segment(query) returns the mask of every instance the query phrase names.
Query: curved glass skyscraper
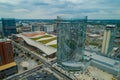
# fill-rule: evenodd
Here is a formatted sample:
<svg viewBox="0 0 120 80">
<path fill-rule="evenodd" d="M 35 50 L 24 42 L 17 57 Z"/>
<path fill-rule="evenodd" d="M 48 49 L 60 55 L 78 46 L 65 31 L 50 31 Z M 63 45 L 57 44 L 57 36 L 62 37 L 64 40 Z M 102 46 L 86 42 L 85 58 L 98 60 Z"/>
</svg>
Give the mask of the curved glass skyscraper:
<svg viewBox="0 0 120 80">
<path fill-rule="evenodd" d="M 60 17 L 58 17 L 57 20 L 57 38 L 58 36 L 57 41 L 57 57 L 58 65 L 63 67 L 64 68 L 68 70 L 79 70 L 83 68 L 85 66 L 82 64 L 84 51 L 85 43 L 86 27 L 87 17 L 82 18 L 78 19 L 64 19 Z"/>
</svg>

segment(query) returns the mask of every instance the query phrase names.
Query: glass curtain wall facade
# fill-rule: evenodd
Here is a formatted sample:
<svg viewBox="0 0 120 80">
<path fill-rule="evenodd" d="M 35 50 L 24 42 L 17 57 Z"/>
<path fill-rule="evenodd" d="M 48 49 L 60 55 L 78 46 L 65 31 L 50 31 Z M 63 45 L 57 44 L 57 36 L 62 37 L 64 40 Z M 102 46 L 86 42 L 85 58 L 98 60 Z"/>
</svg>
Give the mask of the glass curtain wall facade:
<svg viewBox="0 0 120 80">
<path fill-rule="evenodd" d="M 2 22 L 3 32 L 4 36 L 8 36 L 12 34 L 16 34 L 17 33 L 16 28 L 16 23 L 15 19 L 9 18 L 2 18 Z"/>
<path fill-rule="evenodd" d="M 76 67 L 75 69 L 79 69 L 77 67 L 80 67 L 76 65 L 78 65 L 77 62 L 81 62 L 83 59 L 85 44 L 86 28 L 87 17 L 85 17 L 81 19 L 63 19 L 59 17 L 57 19 L 57 47 L 58 45 L 57 50 L 57 61 L 59 66 L 60 64 L 63 68 L 66 64 L 71 68 L 68 68 L 69 70 L 73 70 L 72 68 Z M 71 64 L 74 63 L 76 64 Z M 74 66 L 75 65 L 77 66 Z"/>
</svg>

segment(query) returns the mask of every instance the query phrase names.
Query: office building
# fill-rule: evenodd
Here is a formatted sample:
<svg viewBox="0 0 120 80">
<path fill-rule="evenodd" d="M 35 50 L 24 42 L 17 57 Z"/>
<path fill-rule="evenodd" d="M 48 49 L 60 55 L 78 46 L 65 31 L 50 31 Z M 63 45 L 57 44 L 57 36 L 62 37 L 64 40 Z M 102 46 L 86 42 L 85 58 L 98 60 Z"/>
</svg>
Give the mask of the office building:
<svg viewBox="0 0 120 80">
<path fill-rule="evenodd" d="M 0 55 L 1 61 L 0 62 L 0 66 L 3 65 L 7 64 L 14 61 L 13 52 L 12 44 L 11 41 L 7 40 L 9 41 L 6 41 L 2 39 L 0 42 Z"/>
<path fill-rule="evenodd" d="M 40 31 L 41 24 L 39 23 L 32 23 L 31 25 L 32 27 L 32 29 L 33 33 L 35 31 Z"/>
<path fill-rule="evenodd" d="M 51 24 L 45 24 L 44 27 L 44 31 L 48 33 L 52 33 L 54 30 L 54 26 Z"/>
<path fill-rule="evenodd" d="M 23 26 L 22 28 L 21 26 L 21 31 L 24 32 L 31 32 L 32 30 L 31 26 Z"/>
<path fill-rule="evenodd" d="M 2 22 L 0 20 L 0 36 L 1 38 L 3 33 L 2 28 Z"/>
<path fill-rule="evenodd" d="M 12 34 L 16 34 L 17 33 L 16 28 L 16 24 L 15 19 L 9 18 L 2 18 L 2 25 L 3 29 L 2 27 L 4 36 L 8 36 Z"/>
<path fill-rule="evenodd" d="M 44 24 L 42 22 L 40 26 L 40 31 L 44 31 Z"/>
<path fill-rule="evenodd" d="M 32 29 L 33 33 L 35 31 L 40 31 L 40 26 L 34 25 L 32 25 Z"/>
<path fill-rule="evenodd" d="M 14 55 L 12 46 L 12 42 L 10 40 L 6 39 L 0 39 L 0 79 L 8 76 L 18 72 L 16 63 L 14 61 Z"/>
<path fill-rule="evenodd" d="M 2 32 L 2 22 L 0 22 L 0 32 Z"/>
<path fill-rule="evenodd" d="M 67 70 L 81 70 L 86 67 L 82 62 L 84 53 L 85 43 L 86 30 L 86 26 L 87 18 L 85 17 L 81 19 L 63 19 L 60 17 L 58 17 L 57 20 L 57 32 L 58 30 L 57 37 L 57 60 L 58 66 L 60 66 Z"/>
<path fill-rule="evenodd" d="M 105 55 L 107 56 L 111 56 L 114 44 L 115 34 L 116 30 L 116 26 L 114 25 L 106 25 L 104 32 L 103 43 L 102 44 L 102 48 L 101 52 Z"/>
</svg>

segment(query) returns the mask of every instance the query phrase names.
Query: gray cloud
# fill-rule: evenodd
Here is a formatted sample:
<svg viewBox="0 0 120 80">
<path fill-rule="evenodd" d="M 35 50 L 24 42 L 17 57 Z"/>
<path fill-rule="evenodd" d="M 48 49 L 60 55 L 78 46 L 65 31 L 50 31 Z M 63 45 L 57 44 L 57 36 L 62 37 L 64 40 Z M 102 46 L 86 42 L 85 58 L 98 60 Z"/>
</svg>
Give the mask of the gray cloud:
<svg viewBox="0 0 120 80">
<path fill-rule="evenodd" d="M 116 1 L 110 0 L 79 0 L 0 0 L 0 17 L 7 17 L 24 18 L 56 18 L 57 15 L 68 16 L 77 16 L 81 15 L 88 16 L 90 18 L 111 18 L 120 19 L 120 15 L 119 17 L 120 11 L 120 4 L 119 6 L 120 0 L 114 0 Z"/>
</svg>

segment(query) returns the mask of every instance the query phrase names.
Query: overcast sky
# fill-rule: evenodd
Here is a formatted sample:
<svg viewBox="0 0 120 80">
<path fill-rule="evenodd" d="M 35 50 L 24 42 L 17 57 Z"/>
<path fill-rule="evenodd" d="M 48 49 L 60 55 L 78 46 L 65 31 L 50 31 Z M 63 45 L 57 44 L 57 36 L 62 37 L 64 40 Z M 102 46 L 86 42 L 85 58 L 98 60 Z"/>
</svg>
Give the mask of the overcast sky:
<svg viewBox="0 0 120 80">
<path fill-rule="evenodd" d="M 34 19 L 48 18 L 46 19 L 52 18 L 56 18 L 56 16 L 67 16 L 78 17 L 82 15 L 83 16 L 88 16 L 89 19 L 120 19 L 120 0 L 0 0 L 0 17 L 11 18 L 33 19 L 36 18 Z"/>
</svg>

